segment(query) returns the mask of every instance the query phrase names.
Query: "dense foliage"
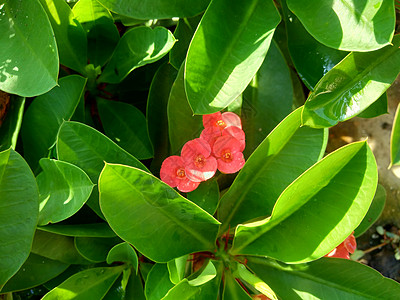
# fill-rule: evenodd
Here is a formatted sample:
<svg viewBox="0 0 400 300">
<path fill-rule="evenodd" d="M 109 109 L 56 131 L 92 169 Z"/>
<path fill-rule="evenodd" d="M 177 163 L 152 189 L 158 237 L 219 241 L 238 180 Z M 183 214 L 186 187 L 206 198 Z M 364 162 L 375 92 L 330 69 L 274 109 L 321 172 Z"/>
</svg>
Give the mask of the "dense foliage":
<svg viewBox="0 0 400 300">
<path fill-rule="evenodd" d="M 378 218 L 384 203 L 376 194 L 378 178 L 375 158 L 366 141 L 352 143 L 327 154 L 328 128 L 354 117 L 372 118 L 388 112 L 386 92 L 400 71 L 400 37 L 396 34 L 396 5 L 391 0 L 254 0 L 240 1 L 218 0 L 78 0 L 0 0 L 0 234 L 0 299 L 145 299 L 149 300 L 204 299 L 398 299 L 400 285 L 366 266 L 347 258 L 356 248 L 354 236 L 359 236 Z M 400 117 L 396 117 L 392 134 L 391 154 L 392 164 L 400 164 Z"/>
</svg>

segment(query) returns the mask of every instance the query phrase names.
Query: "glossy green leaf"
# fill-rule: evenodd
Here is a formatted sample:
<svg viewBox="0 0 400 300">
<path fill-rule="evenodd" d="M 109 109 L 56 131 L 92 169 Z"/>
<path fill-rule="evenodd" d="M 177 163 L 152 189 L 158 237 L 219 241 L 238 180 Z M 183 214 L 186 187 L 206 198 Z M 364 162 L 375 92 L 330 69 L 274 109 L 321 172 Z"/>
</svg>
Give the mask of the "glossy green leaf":
<svg viewBox="0 0 400 300">
<path fill-rule="evenodd" d="M 119 40 L 119 33 L 110 12 L 96 0 L 79 0 L 74 6 L 72 10 L 76 19 L 83 27 L 87 34 L 88 46 L 88 61 L 95 66 L 103 66 L 111 56 Z"/>
<path fill-rule="evenodd" d="M 110 264 L 114 262 L 124 262 L 130 264 L 136 270 L 138 270 L 138 258 L 136 253 L 132 246 L 125 242 L 124 242 L 114 246 L 109 252 L 106 259 L 107 263 Z"/>
<path fill-rule="evenodd" d="M 121 102 L 107 100 L 97 98 L 97 105 L 103 127 L 107 136 L 111 139 L 118 145 L 126 150 L 138 159 L 148 159 L 152 157 L 154 152 L 149 137 L 147 127 L 146 119 L 141 111 L 135 107 L 129 104 Z"/>
<path fill-rule="evenodd" d="M 44 158 L 40 160 L 40 165 L 43 171 L 37 177 L 37 182 L 39 189 L 39 216 L 38 225 L 45 225 L 49 223 L 56 223 L 66 219 L 76 213 L 85 203 L 89 197 L 94 186 L 87 175 L 79 168 L 71 164 L 66 162 Z"/>
<path fill-rule="evenodd" d="M 117 237 L 108 238 L 90 237 L 75 237 L 74 241 L 77 251 L 86 259 L 93 262 L 105 262 L 107 258 L 108 253 L 114 246 L 120 242 L 120 239 Z"/>
<path fill-rule="evenodd" d="M 170 280 L 173 284 L 177 284 L 184 278 L 185 274 L 187 261 L 189 257 L 188 255 L 184 255 L 184 256 L 174 259 L 168 262 L 167 265 L 169 273 Z"/>
<path fill-rule="evenodd" d="M 152 0 L 144 2 L 139 0 L 97 0 L 110 10 L 116 13 L 133 18 L 145 20 L 148 19 L 166 19 L 176 17 L 188 17 L 197 15 L 206 9 L 210 1 L 211 0 L 200 0 L 190 3 L 190 5 L 184 0 L 173 1 L 173 2 L 166 0 Z"/>
<path fill-rule="evenodd" d="M 31 288 L 42 284 L 54 278 L 63 272 L 67 269 L 69 265 L 56 261 L 31 253 L 28 258 L 18 271 L 6 284 L 1 291 L 1 293 L 23 290 Z"/>
<path fill-rule="evenodd" d="M 144 292 L 144 289 L 142 281 L 140 274 L 134 275 L 136 274 L 131 274 L 131 275 L 128 280 L 127 287 L 126 285 L 125 299 L 123 300 L 146 300 Z"/>
<path fill-rule="evenodd" d="M 76 237 L 114 237 L 115 234 L 108 225 L 107 223 L 96 223 L 92 224 L 67 225 L 55 224 L 56 225 L 38 226 L 37 229 L 43 231 L 44 231 L 61 235 Z"/>
<path fill-rule="evenodd" d="M 231 254 L 263 255 L 286 262 L 297 263 L 311 261 L 325 255 L 347 238 L 360 223 L 367 212 L 375 193 L 377 182 L 377 166 L 371 150 L 365 142 L 358 142 L 345 146 L 330 154 L 305 172 L 284 190 L 275 205 L 271 217 L 257 222 L 238 226 Z"/>
<path fill-rule="evenodd" d="M 388 102 L 387 93 L 383 93 L 379 98 L 363 111 L 359 114 L 358 113 L 357 117 L 366 118 L 373 118 L 388 113 Z"/>
<path fill-rule="evenodd" d="M 355 237 L 359 237 L 360 236 L 372 226 L 377 220 L 380 216 L 384 208 L 386 200 L 386 191 L 384 187 L 380 184 L 378 184 L 376 192 L 370 207 L 362 222 L 360 224 L 355 230 L 354 233 Z"/>
<path fill-rule="evenodd" d="M 74 164 L 79 167 L 88 174 L 93 183 L 97 181 L 105 162 L 118 163 L 134 166 L 147 171 L 147 168 L 138 160 L 126 151 L 121 148 L 107 137 L 98 131 L 84 124 L 75 122 L 64 122 L 60 128 L 57 139 L 57 154 L 59 159 Z M 87 203 L 101 218 L 102 214 L 99 206 L 98 197 L 98 190 L 94 189 L 92 194 Z"/>
<path fill-rule="evenodd" d="M 288 7 L 300 20 L 311 35 L 320 42 L 330 47 L 337 49 L 351 51 L 368 51 L 375 50 L 387 45 L 391 42 L 393 36 L 395 25 L 395 14 L 393 1 L 375 0 L 335 0 L 329 1 L 307 0 L 287 0 Z"/>
<path fill-rule="evenodd" d="M 87 63 L 87 40 L 85 31 L 81 25 L 74 17 L 72 10 L 64 0 L 39 0 L 47 14 L 53 28 L 61 64 L 82 74 L 85 74 L 85 67 Z"/>
<path fill-rule="evenodd" d="M 159 300 L 163 298 L 167 293 L 174 285 L 170 280 L 168 269 L 166 264 L 156 263 L 152 268 L 148 274 L 145 286 L 145 295 L 147 300 Z"/>
<path fill-rule="evenodd" d="M 60 128 L 57 140 L 57 153 L 60 160 L 66 161 L 76 165 L 85 171 L 89 176 L 93 182 L 97 182 L 98 177 L 104 165 L 104 162 L 115 163 L 120 163 L 136 167 L 147 171 L 146 167 L 142 164 L 134 157 L 114 143 L 108 138 L 95 129 L 81 123 L 73 122 L 64 122 Z"/>
<path fill-rule="evenodd" d="M 125 295 L 126 291 L 125 291 L 129 278 L 131 271 L 129 268 L 128 270 L 124 270 L 123 272 L 113 284 L 110 288 L 107 293 L 102 299 L 103 300 L 126 300 Z"/>
<path fill-rule="evenodd" d="M 71 118 L 83 93 L 86 81 L 83 77 L 76 75 L 72 75 L 59 79 L 59 85 L 47 93 L 36 98 L 34 100 L 28 108 L 24 116 L 22 127 L 22 138 L 25 151 L 25 158 L 34 170 L 38 167 L 39 158 L 48 157 L 49 151 L 56 141 L 57 133 L 62 122 Z"/>
<path fill-rule="evenodd" d="M 14 275 L 28 257 L 32 243 L 39 211 L 38 204 L 38 191 L 35 179 L 28 165 L 18 153 L 11 149 L 0 152 L 0 243 L 1 247 L 0 258 L 0 288 L 8 279 Z"/>
<path fill-rule="evenodd" d="M 4 151 L 11 147 L 11 148 L 15 149 L 22 122 L 22 119 L 24 111 L 25 102 L 25 98 L 14 95 L 10 95 L 10 102 L 7 111 L 6 115 L 0 126 L 0 151 Z"/>
<path fill-rule="evenodd" d="M 170 146 L 170 155 L 180 155 L 180 152 L 184 144 L 188 141 L 199 137 L 202 130 L 203 130 L 202 117 L 200 116 L 194 116 L 187 99 L 184 84 L 184 65 L 182 65 L 179 71 L 176 79 L 173 85 L 169 96 L 167 112 L 168 114 L 168 126 Z"/>
<path fill-rule="evenodd" d="M 185 87 L 189 103 L 195 114 L 210 114 L 225 108 L 242 93 L 261 65 L 268 50 L 275 28 L 280 21 L 280 17 L 272 1 L 253 0 L 242 2 L 223 0 L 219 0 L 211 2 L 198 27 L 190 45 L 187 56 L 185 70 Z M 220 20 L 224 20 L 224 26 L 218 26 Z"/>
<path fill-rule="evenodd" d="M 176 285 L 171 289 L 168 292 L 162 299 L 165 300 L 173 300 L 177 299 L 186 300 L 201 300 L 203 299 L 216 300 L 218 295 L 218 290 L 221 278 L 220 274 L 217 275 L 217 271 L 212 261 L 209 261 L 205 267 L 198 272 L 199 274 L 195 273 L 188 278 L 183 279 L 180 283 Z"/>
<path fill-rule="evenodd" d="M 213 178 L 201 183 L 198 188 L 191 192 L 187 194 L 187 198 L 212 215 L 214 214 L 217 208 L 219 201 L 220 196 L 218 183 L 216 179 Z"/>
<path fill-rule="evenodd" d="M 390 166 L 395 165 L 400 165 L 400 112 L 399 114 L 400 108 L 400 104 L 399 104 L 396 111 L 393 123 L 390 142 Z"/>
<path fill-rule="evenodd" d="M 2 1 L 0 8 L 0 44 L 0 90 L 25 97 L 33 97 L 47 92 L 57 84 L 57 80 L 59 65 L 56 42 L 53 34 L 53 30 L 45 12 L 38 0 L 30 1 Z"/>
<path fill-rule="evenodd" d="M 57 300 L 61 299 L 66 300 L 70 299 L 81 300 L 95 300 L 102 299 L 107 292 L 123 271 L 124 266 L 119 266 L 117 267 L 108 267 L 110 268 L 102 267 L 89 269 L 78 273 L 69 278 L 60 285 L 49 292 L 41 299 L 45 300 Z"/>
<path fill-rule="evenodd" d="M 296 16 L 287 8 L 286 1 L 282 1 L 283 17 L 286 25 L 288 50 L 289 50 L 291 58 L 300 78 L 311 92 L 317 83 L 323 76 L 346 56 L 348 52 L 335 49 L 328 47 L 314 39 L 307 31 Z"/>
<path fill-rule="evenodd" d="M 240 223 L 246 222 L 252 219 L 264 216 L 269 216 L 275 203 L 279 196 L 286 187 L 302 173 L 311 166 L 323 156 L 326 147 L 327 139 L 327 131 L 305 127 L 300 127 L 300 122 L 301 108 L 299 108 L 283 120 L 267 137 L 254 152 L 247 161 L 230 188 L 221 199 L 219 211 L 219 219 L 223 224 L 221 227 L 221 233 L 225 231 L 229 228 L 233 228 Z"/>
<path fill-rule="evenodd" d="M 243 101 L 241 115 L 243 125 L 243 129 L 246 134 L 246 141 L 245 156 L 249 156 L 255 149 L 265 138 L 276 125 L 280 122 L 292 111 L 293 97 L 293 88 L 289 69 L 283 56 L 275 42 L 272 42 L 268 51 L 266 58 L 258 71 L 243 94 Z"/>
<path fill-rule="evenodd" d="M 319 81 L 314 90 L 308 98 L 303 110 L 302 119 L 302 124 L 314 127 L 328 127 L 336 125 L 339 121 L 343 121 L 349 119 L 363 111 L 374 102 L 388 89 L 399 73 L 400 63 L 400 36 L 396 36 L 393 40 L 393 45 L 384 48 L 376 51 L 365 53 L 351 53 L 332 69 Z"/>
<path fill-rule="evenodd" d="M 248 293 L 244 290 L 236 280 L 229 269 L 224 272 L 224 288 L 223 293 L 222 300 L 248 300 L 252 299 Z"/>
<path fill-rule="evenodd" d="M 177 71 L 169 64 L 165 62 L 158 70 L 154 76 L 151 84 L 147 101 L 146 116 L 149 136 L 154 149 L 154 158 L 152 161 L 151 169 L 154 170 L 153 173 L 157 173 L 161 166 L 162 162 L 168 155 L 169 140 L 168 135 L 168 123 L 167 106 L 171 88 L 177 75 Z"/>
<path fill-rule="evenodd" d="M 174 44 L 175 43 L 175 39 L 172 33 L 167 29 L 163 27 L 156 27 L 153 29 L 149 27 L 142 26 L 140 27 L 136 27 L 126 32 L 121 38 L 110 60 L 99 79 L 99 82 L 118 83 L 122 81 L 130 72 L 139 67 L 157 61 L 167 54 Z"/>
<path fill-rule="evenodd" d="M 91 263 L 83 258 L 77 251 L 74 245 L 74 239 L 70 237 L 60 235 L 42 231 L 37 229 L 33 242 L 31 252 L 33 253 L 50 259 L 55 260 L 68 264 L 86 264 Z"/>
<path fill-rule="evenodd" d="M 249 257 L 249 261 L 247 265 L 262 279 L 270 285 L 281 299 L 355 299 L 359 300 L 364 299 L 397 299 L 400 291 L 400 285 L 394 281 L 384 277 L 376 271 L 369 267 L 363 264 L 349 260 L 333 258 L 324 258 L 307 264 L 293 265 L 289 265 L 264 258 L 257 258 Z"/>
<path fill-rule="evenodd" d="M 215 241 L 219 226 L 219 222 L 206 212 L 183 197 L 169 186 L 153 176 L 139 169 L 120 165 L 106 164 L 99 178 L 100 204 L 103 213 L 112 229 L 123 239 L 131 244 L 146 256 L 157 262 L 166 262 L 174 258 L 198 251 L 212 251 L 215 246 Z M 162 234 L 158 231 L 163 228 Z"/>
<path fill-rule="evenodd" d="M 201 19 L 202 15 L 199 15 L 192 18 L 184 18 L 179 19 L 178 23 L 175 28 L 174 35 L 177 40 L 176 44 L 174 46 L 171 50 L 169 54 L 169 62 L 175 69 L 179 70 L 182 64 L 185 60 L 189 45 L 191 41 L 197 27 Z"/>
</svg>

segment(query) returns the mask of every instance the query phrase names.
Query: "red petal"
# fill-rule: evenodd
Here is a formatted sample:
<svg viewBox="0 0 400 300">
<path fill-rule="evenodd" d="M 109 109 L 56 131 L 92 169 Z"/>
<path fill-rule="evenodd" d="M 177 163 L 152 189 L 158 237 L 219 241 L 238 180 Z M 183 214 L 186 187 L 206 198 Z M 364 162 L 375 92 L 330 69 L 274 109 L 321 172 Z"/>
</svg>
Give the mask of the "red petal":
<svg viewBox="0 0 400 300">
<path fill-rule="evenodd" d="M 357 247 L 356 239 L 355 238 L 353 234 L 353 233 L 348 237 L 347 237 L 343 243 L 345 248 L 346 248 L 349 253 L 354 253 Z"/>
<path fill-rule="evenodd" d="M 229 135 L 223 135 L 225 136 L 218 137 L 215 142 L 213 146 L 213 153 L 215 157 L 221 157 L 224 153 L 229 152 L 233 154 L 237 152 L 241 152 L 242 145 L 241 144 L 238 140 L 233 137 Z"/>
<path fill-rule="evenodd" d="M 240 117 L 234 113 L 230 112 L 226 112 L 222 113 L 222 120 L 225 122 L 226 126 L 226 127 L 233 126 L 237 127 L 241 129 L 242 128 L 241 121 Z"/>
<path fill-rule="evenodd" d="M 216 139 L 220 136 L 221 136 L 221 132 L 219 128 L 215 127 L 207 127 L 201 132 L 200 137 L 201 138 L 202 138 L 208 142 L 211 148 L 215 142 Z"/>
<path fill-rule="evenodd" d="M 229 135 L 235 138 L 239 141 L 241 146 L 240 148 L 240 152 L 242 152 L 245 148 L 245 134 L 243 130 L 239 128 L 234 126 L 229 126 L 231 127 L 227 127 L 223 130 L 222 135 Z"/>
<path fill-rule="evenodd" d="M 217 168 L 217 162 L 215 158 L 211 156 L 207 158 L 206 157 L 204 166 L 200 168 L 195 165 L 194 162 L 187 164 L 185 168 L 186 175 L 191 181 L 198 182 L 205 181 L 209 179 L 215 175 Z"/>
<path fill-rule="evenodd" d="M 203 124 L 204 128 L 215 126 L 216 122 L 223 119 L 221 117 L 221 112 L 216 112 L 216 113 L 205 115 L 203 115 Z"/>
<path fill-rule="evenodd" d="M 347 250 L 342 243 L 325 256 L 328 257 L 334 257 L 339 258 L 350 259 L 350 258 L 349 254 Z"/>
<path fill-rule="evenodd" d="M 187 142 L 183 147 L 181 151 L 181 156 L 186 165 L 187 164 L 188 164 L 194 161 L 194 160 L 198 155 L 202 155 L 205 158 L 209 157 L 211 153 L 211 148 L 208 142 L 202 138 L 198 138 Z"/>
<path fill-rule="evenodd" d="M 181 180 L 179 184 L 177 185 L 177 189 L 182 192 L 190 192 L 194 190 L 199 186 L 200 182 L 194 182 L 186 178 L 185 180 Z"/>
<path fill-rule="evenodd" d="M 170 156 L 163 161 L 160 172 L 160 177 L 162 181 L 166 183 L 172 187 L 176 187 L 180 182 L 182 179 L 177 176 L 177 172 L 180 168 L 184 168 L 185 166 L 184 162 L 181 157 L 177 156 Z"/>
<path fill-rule="evenodd" d="M 218 161 L 218 169 L 220 172 L 228 174 L 235 173 L 241 169 L 244 166 L 245 162 L 243 154 L 244 153 L 238 152 L 232 154 L 232 161 L 230 162 L 229 163 L 220 158 L 216 161 Z"/>
</svg>

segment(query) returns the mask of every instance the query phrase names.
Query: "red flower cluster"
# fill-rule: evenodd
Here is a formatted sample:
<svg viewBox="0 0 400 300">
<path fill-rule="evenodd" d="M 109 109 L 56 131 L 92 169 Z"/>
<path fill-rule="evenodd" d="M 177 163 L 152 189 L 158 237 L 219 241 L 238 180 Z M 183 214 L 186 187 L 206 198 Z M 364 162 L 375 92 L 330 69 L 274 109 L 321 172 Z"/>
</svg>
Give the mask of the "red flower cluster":
<svg viewBox="0 0 400 300">
<path fill-rule="evenodd" d="M 171 156 L 164 160 L 161 167 L 160 174 L 161 180 L 173 187 L 177 187 L 178 191 L 189 192 L 197 188 L 201 181 L 205 181 L 211 178 L 215 175 L 217 169 L 223 173 L 234 173 L 240 170 L 243 166 L 245 162 L 244 157 L 242 152 L 245 147 L 245 135 L 242 129 L 240 117 L 231 112 L 217 113 L 202 116 L 204 128 L 199 138 L 187 142 L 183 147 L 181 151 L 181 156 Z"/>
<path fill-rule="evenodd" d="M 354 237 L 353 233 L 348 237 L 339 245 L 329 253 L 324 256 L 329 257 L 334 257 L 341 258 L 350 259 L 350 252 L 352 255 L 356 249 L 357 246 L 355 237 Z"/>
</svg>

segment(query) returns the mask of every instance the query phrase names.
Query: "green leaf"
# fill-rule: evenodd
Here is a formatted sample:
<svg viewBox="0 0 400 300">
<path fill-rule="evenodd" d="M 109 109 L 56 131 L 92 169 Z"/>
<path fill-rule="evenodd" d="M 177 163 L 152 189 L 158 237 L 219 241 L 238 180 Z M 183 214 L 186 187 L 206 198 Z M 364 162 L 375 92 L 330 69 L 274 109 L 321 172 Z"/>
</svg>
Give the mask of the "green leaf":
<svg viewBox="0 0 400 300">
<path fill-rule="evenodd" d="M 87 40 L 85 31 L 79 22 L 75 19 L 70 7 L 64 0 L 39 0 L 47 14 L 53 28 L 57 44 L 58 51 L 60 58 L 60 63 L 82 74 L 85 74 L 85 67 L 87 63 Z"/>
<path fill-rule="evenodd" d="M 0 243 L 1 247 L 0 258 L 0 289 L 6 281 L 14 275 L 28 257 L 32 243 L 39 211 L 38 206 L 38 191 L 35 179 L 29 167 L 22 157 L 12 149 L 0 152 Z"/>
<path fill-rule="evenodd" d="M 63 272 L 67 269 L 69 265 L 56 261 L 31 253 L 28 258 L 18 271 L 6 284 L 1 291 L 1 293 L 10 292 L 28 289 L 42 284 L 54 278 Z"/>
<path fill-rule="evenodd" d="M 50 259 L 55 260 L 68 264 L 86 264 L 91 263 L 83 258 L 77 251 L 74 245 L 74 239 L 70 237 L 60 235 L 42 231 L 37 229 L 33 242 L 31 252 L 33 253 Z"/>
<path fill-rule="evenodd" d="M 271 217 L 257 222 L 238 226 L 231 254 L 243 254 L 268 256 L 285 262 L 296 263 L 311 261 L 325 255 L 347 238 L 360 223 L 367 212 L 370 205 L 377 186 L 377 167 L 373 154 L 366 142 L 358 142 L 345 146 L 330 154 L 305 172 L 284 190 L 275 205 Z"/>
<path fill-rule="evenodd" d="M 324 258 L 307 264 L 293 265 L 289 265 L 264 258 L 257 258 L 249 257 L 248 265 L 259 277 L 267 282 L 281 299 L 390 299 L 397 299 L 400 291 L 400 285 L 393 280 L 384 277 L 375 270 L 360 263 L 345 259 L 329 258 Z"/>
<path fill-rule="evenodd" d="M 60 128 L 57 140 L 57 149 L 58 159 L 69 162 L 79 167 L 87 173 L 93 182 L 97 182 L 99 176 L 105 162 L 126 164 L 147 171 L 146 167 L 142 164 L 137 159 L 114 143 L 108 138 L 95 129 L 81 123 L 75 122 L 64 122 Z"/>
<path fill-rule="evenodd" d="M 21 126 L 25 103 L 25 98 L 14 95 L 10 95 L 10 102 L 9 102 L 5 118 L 0 125 L 0 151 L 4 151 L 11 147 L 11 148 L 15 149 L 17 141 Z M 2 93 L 0 92 L 0 98 Z"/>
<path fill-rule="evenodd" d="M 49 223 L 55 223 L 66 219 L 73 215 L 85 204 L 91 193 L 94 185 L 86 174 L 79 168 L 66 162 L 44 158 L 40 160 L 40 166 L 44 171 L 37 176 L 37 182 L 39 189 L 39 216 L 38 225 L 45 225 Z"/>
<path fill-rule="evenodd" d="M 181 147 L 188 141 L 199 137 L 203 127 L 201 116 L 194 116 L 187 99 L 184 84 L 184 65 L 182 65 L 179 71 L 176 79 L 171 89 L 169 97 L 167 110 L 168 116 L 168 126 L 170 146 L 170 153 L 173 155 L 180 155 Z"/>
<path fill-rule="evenodd" d="M 25 158 L 34 170 L 38 167 L 39 158 L 48 157 L 50 149 L 54 144 L 56 140 L 58 130 L 64 120 L 69 120 L 72 116 L 78 104 L 85 87 L 86 81 L 83 77 L 76 75 L 64 77 L 59 80 L 59 85 L 47 93 L 36 98 L 33 101 L 26 111 L 22 125 L 22 137 L 24 148 L 24 152 Z"/>
<path fill-rule="evenodd" d="M 190 200 L 206 211 L 213 216 L 217 208 L 219 201 L 220 196 L 218 183 L 216 179 L 213 178 L 201 183 L 197 189 L 187 194 L 188 199 Z"/>
<path fill-rule="evenodd" d="M 154 153 L 149 137 L 147 127 L 146 119 L 141 111 L 132 105 L 126 103 L 106 100 L 97 98 L 97 105 L 104 130 L 107 136 L 138 159 L 147 159 L 152 158 Z"/>
<path fill-rule="evenodd" d="M 248 293 L 244 290 L 236 280 L 229 269 L 224 272 L 224 288 L 223 293 L 222 300 L 248 300 L 252 299 Z"/>
<path fill-rule="evenodd" d="M 74 242 L 76 248 L 79 253 L 86 259 L 93 262 L 105 262 L 107 258 L 109 252 L 116 244 L 120 242 L 120 239 L 117 237 L 108 238 L 90 237 L 75 237 Z"/>
<path fill-rule="evenodd" d="M 126 288 L 125 299 L 123 300 L 146 300 L 144 292 L 144 289 L 141 277 L 139 274 L 135 275 L 136 274 L 131 274 L 130 278 L 129 276 L 128 282 Z"/>
<path fill-rule="evenodd" d="M 109 265 L 110 264 L 114 262 L 124 262 L 130 264 L 137 272 L 138 268 L 138 258 L 136 253 L 132 246 L 125 242 L 124 242 L 114 246 L 109 252 L 107 255 L 106 261 Z"/>
<path fill-rule="evenodd" d="M 167 293 L 170 289 L 174 287 L 174 284 L 170 281 L 169 272 L 166 264 L 156 263 L 152 268 L 148 274 L 145 286 L 145 295 L 147 300 L 159 300 L 163 298 Z"/>
<path fill-rule="evenodd" d="M 302 119 L 302 124 L 314 127 L 328 127 L 336 125 L 339 121 L 343 121 L 349 119 L 363 111 L 374 102 L 388 89 L 399 73 L 400 63 L 400 36 L 396 36 L 393 40 L 393 45 L 384 48 L 376 51 L 365 53 L 351 53 L 332 69 L 319 81 L 314 90 L 308 98 L 303 110 Z"/>
<path fill-rule="evenodd" d="M 56 42 L 54 38 L 53 30 L 44 10 L 38 0 L 30 1 L 2 1 L 0 8 L 0 44 L 0 89 L 11 94 L 16 94 L 25 97 L 33 97 L 47 92 L 57 84 L 57 79 L 59 68 L 59 63 Z"/>
<path fill-rule="evenodd" d="M 146 256 L 157 262 L 166 262 L 174 258 L 198 251 L 212 251 L 215 246 L 215 241 L 219 226 L 219 222 L 210 215 L 194 204 L 183 197 L 169 186 L 153 176 L 136 168 L 120 165 L 106 164 L 99 178 L 100 204 L 103 213 L 112 229 L 123 239 L 131 244 Z M 161 235 L 159 228 L 164 228 Z"/>
<path fill-rule="evenodd" d="M 188 48 L 197 27 L 201 19 L 202 15 L 199 15 L 192 18 L 179 19 L 178 23 L 175 28 L 174 35 L 177 40 L 176 44 L 174 46 L 171 50 L 169 56 L 169 62 L 175 69 L 179 70 L 180 67 L 185 60 L 187 54 Z"/>
<path fill-rule="evenodd" d="M 393 123 L 390 142 L 390 156 L 391 160 L 390 163 L 390 167 L 393 165 L 400 165 L 400 115 L 399 110 L 400 112 L 400 104 L 399 104 L 396 111 Z"/>
<path fill-rule="evenodd" d="M 184 278 L 186 269 L 186 264 L 189 256 L 188 255 L 184 255 L 184 256 L 174 259 L 168 262 L 167 265 L 169 273 L 170 280 L 173 284 L 177 284 Z"/>
<path fill-rule="evenodd" d="M 393 1 L 389 1 L 379 0 L 375 1 L 369 0 L 335 0 L 331 1 L 305 0 L 287 0 L 288 7 L 300 20 L 309 33 L 316 39 L 327 46 L 337 49 L 349 51 L 370 51 L 378 49 L 390 44 L 394 33 L 395 25 L 395 14 Z"/>
<path fill-rule="evenodd" d="M 140 27 L 136 27 L 126 32 L 121 38 L 115 49 L 110 61 L 99 78 L 99 82 L 118 83 L 122 81 L 130 72 L 139 67 L 157 61 L 167 54 L 174 44 L 175 43 L 175 39 L 172 33 L 167 29 L 163 27 L 157 27 L 153 29 L 149 27 L 142 26 Z"/>
<path fill-rule="evenodd" d="M 246 134 L 246 142 L 245 157 L 252 153 L 255 149 L 265 138 L 275 126 L 285 118 L 292 111 L 293 97 L 293 90 L 290 72 L 283 55 L 278 48 L 275 42 L 272 42 L 268 51 L 266 58 L 258 71 L 243 94 L 242 114 L 241 115 L 243 125 L 243 129 Z"/>
<path fill-rule="evenodd" d="M 219 275 L 212 261 L 209 261 L 205 267 L 198 272 L 200 274 L 195 273 L 191 276 L 182 280 L 181 282 L 168 291 L 168 293 L 161 300 L 173 300 L 177 299 L 186 300 L 201 300 L 203 299 L 216 300 L 218 295 L 218 291 L 220 283 L 221 277 L 221 271 Z"/>
<path fill-rule="evenodd" d="M 239 224 L 250 220 L 256 218 L 270 215 L 277 199 L 286 187 L 302 173 L 322 157 L 326 147 L 327 139 L 327 131 L 305 127 L 300 127 L 300 122 L 301 108 L 299 108 L 283 120 L 267 137 L 254 152 L 245 164 L 228 191 L 221 199 L 218 218 L 223 224 L 221 228 L 221 233 Z"/>
<path fill-rule="evenodd" d="M 169 64 L 165 62 L 158 70 L 154 76 L 151 84 L 148 96 L 146 112 L 148 131 L 150 139 L 154 149 L 154 158 L 152 161 L 151 169 L 159 171 L 163 160 L 168 156 L 169 139 L 168 136 L 168 123 L 167 106 L 171 88 L 177 75 L 177 71 Z"/>
<path fill-rule="evenodd" d="M 119 40 L 119 33 L 117 28 L 114 23 L 114 21 L 110 12 L 96 0 L 79 0 L 74 6 L 72 10 L 76 19 L 83 27 L 87 34 L 88 46 L 88 61 L 95 66 L 103 66 L 111 56 Z"/>
<path fill-rule="evenodd" d="M 102 267 L 89 269 L 78 273 L 72 276 L 60 285 L 49 292 L 41 299 L 45 300 L 57 300 L 61 299 L 66 300 L 70 299 L 81 300 L 95 300 L 102 299 L 107 292 L 123 271 L 124 266 L 119 266 L 117 267 L 108 267 L 110 268 Z"/>
<path fill-rule="evenodd" d="M 359 237 L 374 224 L 380 216 L 384 208 L 386 200 L 386 191 L 384 187 L 382 185 L 378 184 L 376 192 L 370 207 L 362 222 L 360 224 L 355 230 L 354 233 L 355 237 Z"/>
<path fill-rule="evenodd" d="M 211 2 L 198 27 L 190 45 L 187 56 L 185 70 L 185 87 L 190 106 L 195 114 L 208 114 L 216 112 L 226 107 L 242 93 L 261 65 L 268 50 L 275 28 L 280 21 L 280 16 L 275 7 L 273 1 L 252 0 L 243 2 L 224 0 L 219 0 Z M 224 26 L 218 26 L 220 20 L 224 20 Z"/>
<path fill-rule="evenodd" d="M 95 223 L 93 224 L 66 225 L 57 224 L 53 225 L 42 226 L 38 226 L 37 229 L 39 230 L 57 234 L 62 235 L 76 237 L 74 236 L 85 237 L 114 237 L 115 234 L 108 225 L 107 223 Z"/>
<path fill-rule="evenodd" d="M 121 15 L 143 20 L 152 19 L 166 19 L 176 17 L 188 17 L 197 15 L 206 9 L 210 1 L 211 0 L 197 0 L 189 4 L 183 0 L 173 1 L 173 2 L 166 0 L 152 0 L 144 2 L 139 0 L 97 0 L 110 10 Z"/>
<path fill-rule="evenodd" d="M 289 53 L 298 74 L 301 79 L 308 88 L 312 91 L 317 83 L 323 76 L 346 56 L 348 52 L 335 49 L 328 47 L 314 39 L 307 31 L 296 16 L 287 8 L 286 1 L 282 0 L 283 14 L 287 32 L 287 41 Z"/>
<path fill-rule="evenodd" d="M 357 117 L 366 118 L 373 118 L 388 113 L 388 102 L 387 93 L 383 93 L 379 98 L 363 111 L 359 114 L 358 113 Z"/>
</svg>

